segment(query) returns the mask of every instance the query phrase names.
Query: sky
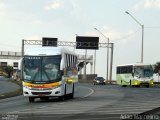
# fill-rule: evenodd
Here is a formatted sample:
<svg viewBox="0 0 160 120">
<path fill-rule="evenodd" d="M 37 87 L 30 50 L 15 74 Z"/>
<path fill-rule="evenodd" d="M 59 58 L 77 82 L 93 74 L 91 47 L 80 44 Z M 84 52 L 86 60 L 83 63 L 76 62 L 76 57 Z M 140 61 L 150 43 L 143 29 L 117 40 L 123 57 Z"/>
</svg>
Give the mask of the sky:
<svg viewBox="0 0 160 120">
<path fill-rule="evenodd" d="M 31 40 L 40 40 L 44 37 L 51 37 L 58 38 L 58 41 L 69 41 L 76 42 L 76 34 L 80 36 L 94 36 L 99 37 L 99 42 L 104 43 L 108 41 L 103 35 L 110 39 L 110 43 L 114 43 L 113 68 L 113 79 L 115 79 L 116 70 L 116 66 L 120 64 L 126 64 L 140 62 L 141 58 L 141 46 L 142 28 L 132 17 L 124 12 L 127 11 L 140 23 L 144 26 L 144 63 L 150 64 L 154 64 L 158 61 L 160 61 L 160 57 L 159 53 L 160 49 L 159 44 L 160 46 L 160 0 L 0 0 L 0 51 L 21 51 L 22 39 Z M 96 63 L 96 73 L 100 76 L 106 77 L 107 55 L 106 48 L 100 48 L 97 50 Z M 88 55 L 94 55 L 94 50 L 88 50 Z M 84 50 L 75 50 L 79 54 L 84 54 Z M 90 65 L 87 65 L 87 72 L 90 73 Z M 97 31 L 93 28 L 96 28 L 104 34 L 102 35 Z"/>
</svg>

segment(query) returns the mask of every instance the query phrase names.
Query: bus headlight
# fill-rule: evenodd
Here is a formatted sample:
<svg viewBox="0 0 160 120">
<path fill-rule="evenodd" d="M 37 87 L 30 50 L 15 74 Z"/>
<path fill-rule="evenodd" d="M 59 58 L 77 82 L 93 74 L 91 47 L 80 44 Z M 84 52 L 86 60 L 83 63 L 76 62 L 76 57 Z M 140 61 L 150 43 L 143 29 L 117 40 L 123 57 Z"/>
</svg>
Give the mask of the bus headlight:
<svg viewBox="0 0 160 120">
<path fill-rule="evenodd" d="M 133 80 L 133 85 L 139 85 L 140 83 L 141 82 L 137 80 Z"/>
<path fill-rule="evenodd" d="M 153 80 L 150 80 L 149 82 L 152 86 L 154 84 Z"/>
<path fill-rule="evenodd" d="M 23 87 L 27 89 L 33 89 L 31 87 L 27 86 L 24 85 Z"/>
<path fill-rule="evenodd" d="M 62 84 L 52 87 L 52 89 L 57 89 L 55 88 L 61 87 Z"/>
<path fill-rule="evenodd" d="M 137 85 L 139 83 L 136 82 L 133 84 Z"/>
</svg>

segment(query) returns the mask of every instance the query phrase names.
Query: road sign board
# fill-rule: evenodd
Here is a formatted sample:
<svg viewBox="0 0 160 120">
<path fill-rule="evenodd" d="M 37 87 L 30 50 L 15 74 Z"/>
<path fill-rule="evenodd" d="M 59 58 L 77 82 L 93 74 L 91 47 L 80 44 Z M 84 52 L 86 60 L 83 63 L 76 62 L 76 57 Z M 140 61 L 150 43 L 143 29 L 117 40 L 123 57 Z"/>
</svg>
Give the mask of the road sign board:
<svg viewBox="0 0 160 120">
<path fill-rule="evenodd" d="M 76 36 L 76 49 L 98 49 L 99 47 L 99 37 L 95 37 L 81 36 Z"/>
<path fill-rule="evenodd" d="M 43 37 L 42 40 L 42 46 L 56 46 L 57 48 L 57 38 L 53 38 Z"/>
</svg>

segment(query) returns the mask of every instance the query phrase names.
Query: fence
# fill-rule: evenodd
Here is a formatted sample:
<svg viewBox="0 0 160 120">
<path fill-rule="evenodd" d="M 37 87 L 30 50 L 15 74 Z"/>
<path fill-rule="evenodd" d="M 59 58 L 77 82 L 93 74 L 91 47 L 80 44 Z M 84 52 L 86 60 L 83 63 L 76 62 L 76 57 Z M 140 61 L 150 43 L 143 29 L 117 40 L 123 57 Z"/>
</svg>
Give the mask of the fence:
<svg viewBox="0 0 160 120">
<path fill-rule="evenodd" d="M 0 59 L 20 59 L 21 57 L 21 52 L 17 52 L 5 51 L 0 51 Z"/>
</svg>

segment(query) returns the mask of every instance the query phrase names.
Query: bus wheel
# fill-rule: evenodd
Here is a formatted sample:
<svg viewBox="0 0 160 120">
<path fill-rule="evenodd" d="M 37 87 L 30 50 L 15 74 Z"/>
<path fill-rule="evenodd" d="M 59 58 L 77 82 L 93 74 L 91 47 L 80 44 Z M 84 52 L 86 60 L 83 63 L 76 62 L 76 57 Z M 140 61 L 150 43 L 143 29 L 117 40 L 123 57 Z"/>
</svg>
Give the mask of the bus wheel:
<svg viewBox="0 0 160 120">
<path fill-rule="evenodd" d="M 59 96 L 58 100 L 59 98 L 59 101 L 64 101 L 65 100 L 65 96 L 63 95 L 64 96 Z"/>
<path fill-rule="evenodd" d="M 60 101 L 64 101 L 66 97 L 66 84 L 65 86 L 64 95 L 58 97 L 58 98 Z"/>
<path fill-rule="evenodd" d="M 73 99 L 74 97 L 74 83 L 73 86 L 72 93 L 70 94 L 70 98 Z"/>
<path fill-rule="evenodd" d="M 34 102 L 34 98 L 33 97 L 29 97 L 29 102 L 32 103 Z"/>
<path fill-rule="evenodd" d="M 132 87 L 131 80 L 130 81 L 130 87 Z"/>
</svg>

